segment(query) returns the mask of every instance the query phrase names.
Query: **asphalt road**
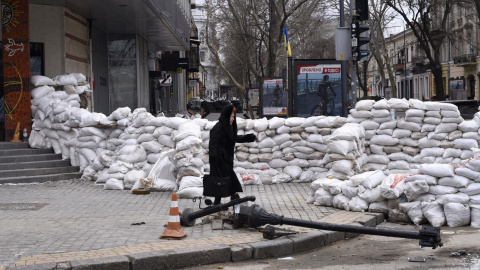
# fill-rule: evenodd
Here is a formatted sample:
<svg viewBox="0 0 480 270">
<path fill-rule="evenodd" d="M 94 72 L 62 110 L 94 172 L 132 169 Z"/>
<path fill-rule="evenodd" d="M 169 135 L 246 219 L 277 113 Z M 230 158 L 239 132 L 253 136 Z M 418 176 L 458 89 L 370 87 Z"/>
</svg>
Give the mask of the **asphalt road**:
<svg viewBox="0 0 480 270">
<path fill-rule="evenodd" d="M 462 227 L 456 228 L 442 227 L 441 235 L 444 246 L 436 249 L 426 248 L 420 248 L 417 240 L 368 235 L 361 235 L 352 239 L 339 241 L 324 248 L 280 258 L 256 260 L 238 263 L 219 264 L 185 268 L 190 270 L 197 269 L 211 269 L 242 270 L 253 269 L 257 270 L 286 269 L 321 269 L 325 270 L 348 269 L 357 269 L 361 270 L 380 269 L 384 270 L 397 269 L 480 269 L 480 248 L 477 243 L 480 238 L 480 230 L 469 227 Z M 383 223 L 376 227 L 400 230 L 417 230 L 421 228 L 413 225 L 401 225 L 389 223 Z M 466 250 L 466 254 L 458 256 L 451 256 L 451 253 Z M 408 258 L 420 260 L 426 262 L 411 262 Z"/>
</svg>

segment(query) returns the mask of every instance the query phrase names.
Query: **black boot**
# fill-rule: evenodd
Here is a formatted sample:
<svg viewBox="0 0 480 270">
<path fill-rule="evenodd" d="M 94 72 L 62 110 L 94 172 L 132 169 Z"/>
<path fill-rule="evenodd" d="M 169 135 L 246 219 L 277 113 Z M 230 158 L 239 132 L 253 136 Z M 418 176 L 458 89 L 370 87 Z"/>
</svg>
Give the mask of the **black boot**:
<svg viewBox="0 0 480 270">
<path fill-rule="evenodd" d="M 214 203 L 212 204 L 216 205 L 221 204 L 221 197 L 215 197 Z"/>
</svg>

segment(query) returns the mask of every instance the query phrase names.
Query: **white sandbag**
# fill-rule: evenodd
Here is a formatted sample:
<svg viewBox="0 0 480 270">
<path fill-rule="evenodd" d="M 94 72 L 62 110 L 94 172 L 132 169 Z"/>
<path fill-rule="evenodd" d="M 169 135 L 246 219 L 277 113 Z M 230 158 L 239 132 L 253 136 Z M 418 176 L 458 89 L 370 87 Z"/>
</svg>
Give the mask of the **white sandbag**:
<svg viewBox="0 0 480 270">
<path fill-rule="evenodd" d="M 458 139 L 454 140 L 454 148 L 461 149 L 469 150 L 472 148 L 478 148 L 478 141 L 477 141 L 474 139 L 465 139 L 461 138 L 463 139 Z"/>
<path fill-rule="evenodd" d="M 429 191 L 429 186 L 425 180 L 417 180 L 413 181 L 405 182 L 405 188 L 404 193 L 409 201 L 413 201 L 414 200 L 420 195 Z"/>
<path fill-rule="evenodd" d="M 473 170 L 467 167 L 461 166 L 462 167 L 457 167 L 455 170 L 455 174 L 457 175 L 466 177 L 474 181 L 480 180 L 480 172 Z"/>
<path fill-rule="evenodd" d="M 427 148 L 421 149 L 420 154 L 420 156 L 425 157 L 442 157 L 444 153 L 445 149 L 443 148 L 437 147 L 433 147 L 431 148 Z"/>
<path fill-rule="evenodd" d="M 472 196 L 480 194 L 480 183 L 471 183 L 465 188 L 460 188 L 459 191 L 460 192 L 464 193 L 470 196 Z"/>
<path fill-rule="evenodd" d="M 395 109 L 408 109 L 410 106 L 407 100 L 405 99 L 392 98 L 387 101 L 389 107 Z"/>
<path fill-rule="evenodd" d="M 370 203 L 380 201 L 386 200 L 382 197 L 381 193 L 381 189 L 380 186 L 377 186 L 377 187 L 370 189 L 366 189 L 362 192 L 360 192 L 358 193 L 358 197 L 359 197 L 365 201 Z"/>
<path fill-rule="evenodd" d="M 254 174 L 245 173 L 240 176 L 241 178 L 242 183 L 245 185 L 258 185 L 262 184 L 261 180 L 259 176 L 260 175 Z M 272 180 L 273 182 L 273 177 Z"/>
<path fill-rule="evenodd" d="M 49 86 L 39 86 L 41 87 L 37 87 L 31 90 L 31 97 L 34 99 L 40 99 L 44 97 L 50 93 L 52 93 L 56 90 L 53 87 Z"/>
<path fill-rule="evenodd" d="M 147 159 L 147 155 L 145 149 L 140 145 L 126 145 L 121 148 L 118 153 L 118 158 L 119 160 L 131 163 L 135 163 L 139 162 L 144 161 Z"/>
<path fill-rule="evenodd" d="M 388 206 L 387 201 L 382 201 L 380 202 L 374 202 L 369 204 L 369 208 L 368 211 L 374 213 L 380 213 L 387 214 L 388 212 Z"/>
<path fill-rule="evenodd" d="M 384 179 L 380 185 L 381 194 L 384 198 L 391 199 L 395 199 L 399 197 L 404 191 L 405 186 L 405 182 L 403 181 L 409 176 L 406 174 L 390 174 Z"/>
<path fill-rule="evenodd" d="M 440 111 L 439 102 L 435 102 L 427 101 L 429 102 L 424 102 L 425 110 L 428 111 Z"/>
<path fill-rule="evenodd" d="M 390 105 L 389 107 L 388 103 L 386 99 L 383 99 L 376 101 L 373 106 L 373 108 L 378 109 L 390 109 Z"/>
<path fill-rule="evenodd" d="M 193 187 L 203 187 L 203 179 L 202 177 L 194 176 L 184 176 L 180 181 L 178 184 L 179 184 L 179 189 L 180 191 L 186 188 Z"/>
<path fill-rule="evenodd" d="M 371 189 L 381 184 L 383 180 L 386 176 L 381 170 L 376 170 L 372 172 L 367 172 L 357 175 L 356 175 L 351 178 L 363 178 L 362 185 L 363 186 L 368 189 Z"/>
<path fill-rule="evenodd" d="M 333 195 L 329 192 L 322 188 L 316 190 L 314 197 L 314 205 L 321 206 L 332 206 L 333 204 Z"/>
<path fill-rule="evenodd" d="M 178 198 L 188 199 L 192 199 L 198 197 L 202 197 L 203 195 L 203 187 L 191 187 L 181 190 L 177 191 L 177 194 Z"/>
<path fill-rule="evenodd" d="M 413 122 L 408 122 L 403 119 L 400 119 L 397 123 L 397 128 L 399 128 L 414 131 L 412 132 L 417 132 L 421 131 L 421 125 L 417 123 Z"/>
<path fill-rule="evenodd" d="M 299 178 L 298 179 L 294 178 L 293 181 L 294 182 L 311 182 L 316 179 L 315 178 L 316 174 L 312 171 L 310 170 L 306 170 L 308 171 L 303 171 Z"/>
<path fill-rule="evenodd" d="M 181 124 L 178 128 L 178 133 L 174 136 L 174 141 L 178 142 L 181 141 L 190 136 L 192 136 L 200 138 L 201 136 L 200 126 L 199 126 L 192 121 L 193 122 L 188 122 Z"/>
<path fill-rule="evenodd" d="M 446 220 L 449 227 L 456 227 L 465 226 L 469 224 L 470 224 L 470 207 L 466 204 L 452 202 L 444 205 L 444 211 Z"/>
<path fill-rule="evenodd" d="M 473 158 L 473 151 L 469 150 L 464 150 L 463 149 L 462 154 L 460 157 L 461 160 L 464 160 L 468 159 Z"/>
<path fill-rule="evenodd" d="M 452 176 L 454 177 L 443 177 L 438 180 L 438 184 L 441 185 L 454 187 L 459 188 L 467 187 L 470 183 L 470 179 L 467 178 L 463 176 L 457 175 Z"/>
<path fill-rule="evenodd" d="M 299 178 L 303 172 L 301 167 L 297 166 L 293 166 L 289 165 L 290 166 L 286 166 L 283 170 L 283 172 L 291 176 L 293 180 L 295 180 Z"/>
<path fill-rule="evenodd" d="M 352 198 L 365 191 L 365 188 L 362 186 L 351 186 L 346 183 L 344 184 L 346 185 L 341 186 L 341 193 L 347 197 L 350 198 Z M 347 182 L 349 181 L 344 181 Z"/>
<path fill-rule="evenodd" d="M 480 205 L 469 205 L 469 206 L 471 210 L 471 222 L 470 226 L 474 228 L 480 228 Z"/>
<path fill-rule="evenodd" d="M 283 168 L 289 165 L 288 161 L 287 161 L 280 159 L 273 159 L 269 162 L 269 166 L 272 168 Z"/>
<path fill-rule="evenodd" d="M 436 197 L 436 202 L 438 202 L 440 204 L 444 205 L 448 203 L 455 203 L 466 204 L 469 202 L 470 198 L 467 194 L 459 192 L 460 193 L 450 194 L 440 195 Z"/>
<path fill-rule="evenodd" d="M 363 211 L 368 210 L 368 203 L 359 197 L 357 196 L 358 197 L 353 197 L 349 202 L 349 207 L 350 211 L 361 212 L 365 212 Z"/>
<path fill-rule="evenodd" d="M 333 207 L 346 210 L 349 211 L 349 204 L 350 198 L 343 195 L 343 194 L 339 194 L 334 196 L 332 201 L 333 205 Z"/>
<path fill-rule="evenodd" d="M 70 74 L 66 74 L 62 75 L 59 75 L 53 78 L 53 82 L 54 81 L 56 85 L 72 85 L 77 86 L 78 84 L 77 80 L 74 75 Z"/>
<path fill-rule="evenodd" d="M 275 141 L 272 138 L 268 137 L 267 138 L 259 142 L 258 143 L 258 148 L 262 149 L 263 148 L 271 148 L 276 145 Z"/>
<path fill-rule="evenodd" d="M 37 86 L 42 86 L 55 85 L 56 83 L 50 78 L 45 76 L 39 75 L 35 75 L 31 76 L 31 82 L 34 86 L 39 87 Z"/>
<path fill-rule="evenodd" d="M 458 190 L 458 188 L 448 186 L 438 185 L 431 185 L 429 189 L 429 193 L 435 195 L 439 195 L 452 194 L 457 192 Z"/>
<path fill-rule="evenodd" d="M 436 227 L 440 227 L 444 225 L 446 221 L 444 212 L 443 207 L 443 206 L 435 202 L 430 203 L 428 202 L 422 202 L 421 204 L 421 208 L 424 215 L 432 226 Z"/>
<path fill-rule="evenodd" d="M 351 109 L 348 114 L 355 118 L 363 118 L 367 119 L 372 117 L 372 113 L 370 111 L 362 110 Z"/>
<path fill-rule="evenodd" d="M 331 152 L 343 155 L 346 155 L 351 152 L 355 149 L 355 145 L 354 141 L 342 140 L 329 140 L 327 143 L 328 148 Z"/>
<path fill-rule="evenodd" d="M 286 183 L 291 181 L 292 180 L 291 176 L 287 174 L 282 172 L 283 173 L 278 173 L 278 174 L 272 177 L 272 182 L 275 183 Z"/>
<path fill-rule="evenodd" d="M 421 206 L 421 202 L 419 201 L 415 201 L 417 202 L 404 202 L 399 204 L 399 209 L 403 212 L 407 214 L 413 223 L 417 225 L 421 224 L 425 222 L 425 217 L 422 211 Z"/>
<path fill-rule="evenodd" d="M 124 185 L 123 180 L 116 179 L 114 178 L 110 178 L 105 182 L 104 189 L 107 190 L 122 190 L 124 189 Z"/>
<path fill-rule="evenodd" d="M 371 111 L 373 108 L 373 104 L 374 106 L 375 102 L 374 100 L 361 100 L 356 103 L 355 108 L 357 110 Z"/>
<path fill-rule="evenodd" d="M 412 132 L 411 130 L 396 128 L 393 132 L 392 137 L 396 138 L 400 138 L 409 137 L 411 136 Z"/>
<path fill-rule="evenodd" d="M 285 118 L 282 118 L 274 117 L 268 120 L 268 128 L 271 129 L 276 129 L 284 125 L 285 122 Z"/>
<path fill-rule="evenodd" d="M 420 180 L 424 180 L 429 185 L 436 185 L 438 181 L 439 180 L 435 177 L 430 175 L 422 174 L 414 174 L 409 176 L 404 180 L 406 183 L 408 182 Z"/>
<path fill-rule="evenodd" d="M 124 188 L 127 189 L 132 189 L 136 182 L 141 178 L 144 178 L 148 175 L 142 170 L 133 170 L 126 173 L 124 179 Z"/>
<path fill-rule="evenodd" d="M 449 103 L 439 102 L 438 105 L 440 109 L 441 110 L 458 111 L 458 107 L 454 104 Z"/>
<path fill-rule="evenodd" d="M 202 144 L 202 140 L 198 137 L 193 136 L 189 136 L 184 139 L 176 143 L 175 150 L 180 151 L 192 148 L 193 147 L 198 146 Z"/>
<path fill-rule="evenodd" d="M 387 164 L 387 168 L 390 170 L 408 170 L 410 169 L 410 165 L 407 161 L 403 160 L 395 160 L 397 161 L 392 161 Z"/>
<path fill-rule="evenodd" d="M 370 139 L 370 144 L 372 144 L 384 146 L 390 146 L 398 144 L 399 141 L 398 138 L 392 138 L 391 136 L 385 135 L 377 135 Z"/>
<path fill-rule="evenodd" d="M 458 124 L 458 129 L 463 132 L 478 132 L 479 126 L 476 121 L 472 120 L 466 120 Z"/>
<path fill-rule="evenodd" d="M 285 119 L 285 125 L 291 127 L 301 126 L 305 120 L 305 118 L 299 117 L 289 117 Z"/>
<path fill-rule="evenodd" d="M 266 117 L 263 118 L 254 120 L 254 125 L 253 129 L 257 132 L 261 132 L 266 130 L 268 128 L 269 122 Z"/>
<path fill-rule="evenodd" d="M 302 168 L 309 167 L 309 163 L 308 161 L 303 159 L 296 158 L 294 159 L 289 161 L 288 164 L 291 166 L 298 166 Z"/>
<path fill-rule="evenodd" d="M 415 199 L 415 201 L 426 202 L 432 202 L 436 200 L 436 195 L 425 193 L 426 194 L 422 194 Z"/>
<path fill-rule="evenodd" d="M 284 134 L 280 134 L 273 137 L 272 139 L 276 145 L 280 145 L 284 143 L 285 142 L 289 141 L 291 137 L 290 134 L 286 133 Z M 319 136 L 321 136 L 320 134 Z"/>
<path fill-rule="evenodd" d="M 437 177 L 449 177 L 447 176 L 453 177 L 454 173 L 454 170 L 451 164 L 421 164 L 419 167 L 419 173 L 423 173 L 429 175 Z"/>
</svg>

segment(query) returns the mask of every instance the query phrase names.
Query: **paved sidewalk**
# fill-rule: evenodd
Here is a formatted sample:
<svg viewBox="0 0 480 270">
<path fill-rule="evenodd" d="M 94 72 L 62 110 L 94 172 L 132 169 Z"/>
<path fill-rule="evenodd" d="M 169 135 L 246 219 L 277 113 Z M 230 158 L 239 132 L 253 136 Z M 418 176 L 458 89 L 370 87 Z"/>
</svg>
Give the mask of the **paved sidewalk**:
<svg viewBox="0 0 480 270">
<path fill-rule="evenodd" d="M 121 263 L 132 266 L 132 260 L 141 260 L 134 255 L 158 252 L 143 258 L 163 256 L 175 257 L 170 252 L 189 252 L 218 249 L 221 255 L 228 246 L 228 255 L 233 252 L 236 246 L 249 244 L 250 258 L 262 256 L 258 254 L 260 247 L 255 248 L 255 243 L 269 243 L 277 245 L 287 239 L 265 240 L 257 230 L 248 228 L 236 230 L 225 228 L 221 230 L 213 230 L 211 224 L 201 225 L 201 217 L 195 226 L 181 228 L 189 236 L 182 240 L 163 240 L 159 238 L 168 222 L 171 196 L 171 192 L 153 192 L 148 195 L 133 195 L 130 191 L 106 190 L 90 181 L 71 180 L 67 181 L 28 185 L 0 185 L 0 268 L 38 265 L 41 268 L 25 268 L 29 269 L 53 269 L 57 263 L 68 262 L 66 269 L 74 269 L 74 262 L 82 262 L 86 264 Z M 246 186 L 243 195 L 254 195 L 257 199 L 254 203 L 259 205 L 267 211 L 288 217 L 314 221 L 342 223 L 355 223 L 359 220 L 369 221 L 375 220 L 373 227 L 381 221 L 381 217 L 369 214 L 343 211 L 329 207 L 321 207 L 304 203 L 310 192 L 310 183 L 288 183 L 282 184 L 255 186 Z M 191 208 L 198 211 L 198 202 L 179 198 L 179 209 Z M 314 237 L 318 237 L 319 230 L 295 227 L 289 227 L 299 232 L 298 237 L 314 232 Z M 343 239 L 346 233 L 342 233 L 335 236 Z M 166 267 L 176 268 L 179 264 L 172 264 Z M 143 221 L 145 225 L 131 225 Z M 288 244 L 294 244 L 296 240 L 289 240 Z M 330 243 L 334 240 L 330 235 Z"/>
</svg>

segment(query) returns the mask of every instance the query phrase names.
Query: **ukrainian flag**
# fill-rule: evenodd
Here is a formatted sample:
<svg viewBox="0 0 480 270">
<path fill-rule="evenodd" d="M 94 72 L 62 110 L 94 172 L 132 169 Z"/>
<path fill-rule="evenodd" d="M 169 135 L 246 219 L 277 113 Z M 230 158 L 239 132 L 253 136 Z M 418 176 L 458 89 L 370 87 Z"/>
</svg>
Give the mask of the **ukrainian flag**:
<svg viewBox="0 0 480 270">
<path fill-rule="evenodd" d="M 291 56 L 291 49 L 290 45 L 287 31 L 286 24 L 284 24 L 284 37 L 285 51 L 287 52 L 288 56 Z"/>
</svg>

